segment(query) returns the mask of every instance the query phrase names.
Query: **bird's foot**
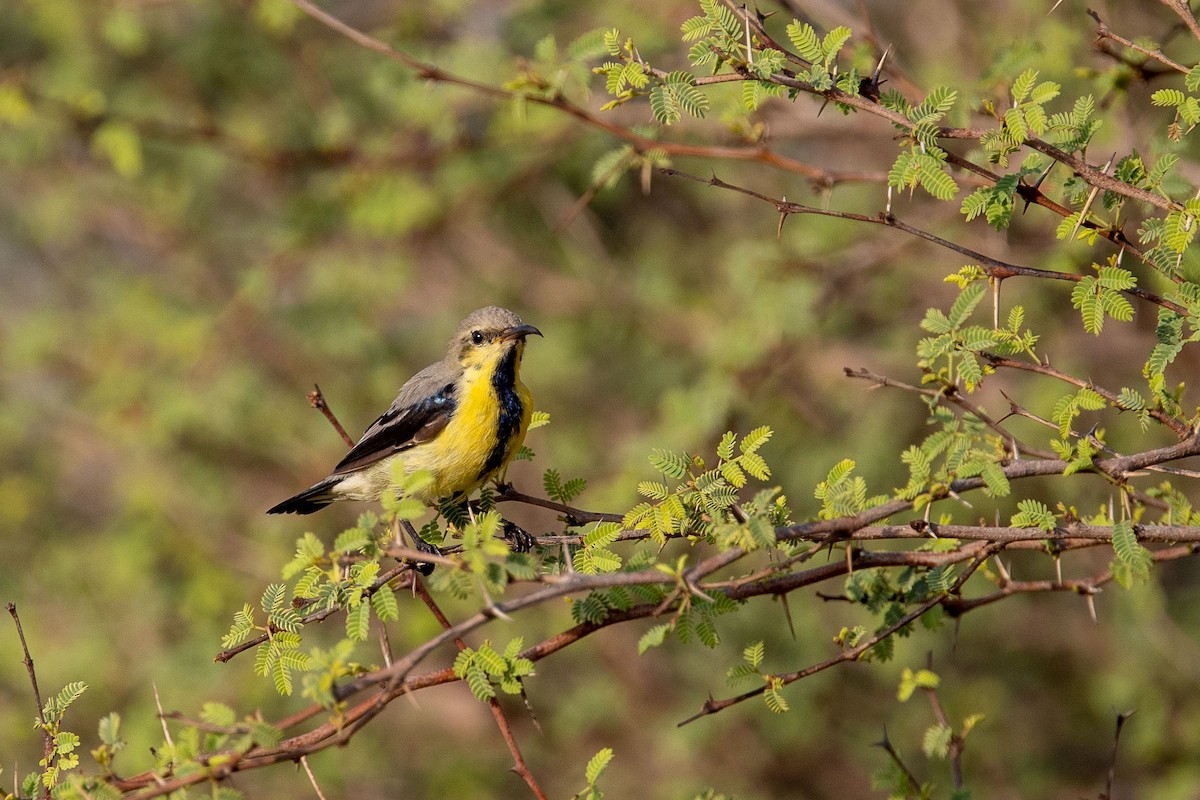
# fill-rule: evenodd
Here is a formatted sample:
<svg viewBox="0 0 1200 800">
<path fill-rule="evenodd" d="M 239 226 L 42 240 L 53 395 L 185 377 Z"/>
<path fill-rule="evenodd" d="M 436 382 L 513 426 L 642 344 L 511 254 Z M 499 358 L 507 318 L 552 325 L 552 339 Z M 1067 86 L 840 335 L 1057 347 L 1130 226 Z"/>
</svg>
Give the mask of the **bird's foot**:
<svg viewBox="0 0 1200 800">
<path fill-rule="evenodd" d="M 503 538 L 509 543 L 511 548 L 514 552 L 523 553 L 530 552 L 537 542 L 535 537 L 514 523 L 507 520 L 502 520 L 502 524 Z"/>
<path fill-rule="evenodd" d="M 409 523 L 405 522 L 405 524 L 415 549 L 423 553 L 439 556 L 442 555 L 440 548 L 424 540 Z M 427 562 L 415 561 L 414 565 L 418 572 L 425 576 L 430 575 L 434 570 L 435 564 Z"/>
</svg>

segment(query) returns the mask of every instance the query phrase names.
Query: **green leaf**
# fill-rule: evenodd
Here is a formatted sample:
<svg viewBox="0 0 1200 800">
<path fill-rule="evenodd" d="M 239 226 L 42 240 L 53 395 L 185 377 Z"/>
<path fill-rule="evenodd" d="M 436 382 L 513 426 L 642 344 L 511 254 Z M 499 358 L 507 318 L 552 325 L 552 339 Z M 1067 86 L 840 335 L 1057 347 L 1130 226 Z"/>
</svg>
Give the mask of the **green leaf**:
<svg viewBox="0 0 1200 800">
<path fill-rule="evenodd" d="M 1053 513 L 1042 503 L 1036 500 L 1028 499 L 1018 502 L 1017 506 L 1019 510 L 1018 514 L 1013 515 L 1010 521 L 1011 527 L 1035 527 L 1047 532 L 1053 531 L 1057 524 Z"/>
<path fill-rule="evenodd" d="M 264 612 L 269 614 L 277 610 L 282 607 L 284 597 L 286 589 L 285 585 L 281 583 L 272 583 L 265 589 L 261 599 L 261 607 Z"/>
<path fill-rule="evenodd" d="M 653 449 L 650 458 L 650 463 L 655 469 L 667 477 L 682 480 L 686 474 L 690 461 L 686 456 L 660 449 Z"/>
<path fill-rule="evenodd" d="M 1165 88 L 1154 91 L 1151 96 L 1151 101 L 1153 105 L 1161 107 L 1182 105 L 1186 100 L 1186 95 L 1181 90 L 1170 88 Z"/>
<path fill-rule="evenodd" d="M 370 607 L 367 602 L 361 602 L 356 606 L 347 610 L 346 623 L 347 636 L 352 640 L 358 642 L 365 641 L 369 633 Z"/>
<path fill-rule="evenodd" d="M 747 665 L 756 670 L 761 666 L 765 653 L 765 649 L 764 642 L 761 640 L 746 647 L 743 651 L 743 658 Z"/>
<path fill-rule="evenodd" d="M 378 587 L 371 597 L 371 602 L 379 619 L 383 621 L 393 621 L 398 620 L 400 615 L 398 602 L 392 589 L 385 584 Z"/>
<path fill-rule="evenodd" d="M 716 451 L 719 459 L 728 460 L 733 457 L 734 447 L 736 436 L 732 431 L 727 431 L 722 437 Z"/>
<path fill-rule="evenodd" d="M 669 623 L 662 623 L 652 627 L 643 634 L 639 639 L 637 647 L 639 655 L 643 653 L 650 648 L 660 646 L 665 640 L 666 636 L 670 629 Z"/>
<path fill-rule="evenodd" d="M 824 54 L 820 40 L 811 25 L 794 21 L 787 26 L 786 31 L 790 41 L 801 57 L 810 62 L 818 62 L 823 60 Z"/>
<path fill-rule="evenodd" d="M 939 200 L 950 200 L 956 195 L 959 189 L 958 185 L 945 169 L 942 162 L 927 154 L 916 154 L 916 161 L 919 169 L 918 178 L 922 186 L 930 195 Z"/>
<path fill-rule="evenodd" d="M 1150 568 L 1153 561 L 1150 551 L 1140 544 L 1132 522 L 1125 520 L 1113 525 L 1112 544 L 1117 563 L 1126 569 L 1120 570 L 1114 569 L 1114 577 L 1125 588 L 1147 581 L 1150 576 Z"/>
<path fill-rule="evenodd" d="M 201 719 L 209 724 L 221 727 L 229 727 L 235 724 L 236 720 L 235 712 L 230 707 L 218 702 L 211 701 L 204 703 L 200 715 Z"/>
<path fill-rule="evenodd" d="M 585 777 L 589 785 L 594 785 L 604 770 L 613 758 L 613 749 L 606 747 L 596 753 L 588 762 L 585 768 Z"/>
<path fill-rule="evenodd" d="M 974 282 L 963 289 L 952 305 L 948 317 L 950 324 L 956 329 L 961 327 L 970 316 L 983 297 L 986 289 L 986 284 L 982 282 Z"/>
<path fill-rule="evenodd" d="M 841 483 L 852 471 L 856 465 L 854 461 L 849 459 L 843 459 L 830 470 L 826 478 L 826 483 L 832 486 Z"/>
<path fill-rule="evenodd" d="M 98 736 L 102 743 L 114 749 L 123 745 L 120 735 L 120 726 L 121 718 L 117 712 L 111 712 L 100 719 L 98 727 Z"/>
<path fill-rule="evenodd" d="M 703 38 L 711 32 L 713 26 L 710 20 L 702 16 L 698 16 L 687 19 L 681 26 L 682 38 L 683 42 L 692 42 Z"/>
<path fill-rule="evenodd" d="M 739 447 L 740 452 L 744 454 L 754 453 L 764 445 L 770 439 L 773 434 L 773 430 L 768 426 L 761 426 L 752 430 L 743 438 Z"/>
<path fill-rule="evenodd" d="M 620 524 L 613 522 L 602 522 L 596 524 L 594 528 L 583 536 L 583 543 L 585 547 L 605 547 L 615 542 L 619 538 L 622 528 Z"/>
<path fill-rule="evenodd" d="M 838 26 L 829 31 L 825 36 L 822 42 L 821 47 L 823 58 L 826 64 L 830 63 L 835 57 L 852 35 L 851 29 L 844 26 Z"/>
<path fill-rule="evenodd" d="M 709 109 L 710 105 L 707 95 L 699 88 L 689 85 L 681 85 L 675 88 L 675 94 L 679 107 L 695 118 L 703 118 Z"/>
<path fill-rule="evenodd" d="M 1034 69 L 1030 68 L 1020 74 L 1013 84 L 1011 92 L 1013 100 L 1018 104 L 1024 102 L 1032 89 L 1038 77 L 1038 71 Z"/>
<path fill-rule="evenodd" d="M 925 731 L 922 742 L 922 750 L 928 758 L 943 758 L 947 756 L 952 735 L 952 731 L 948 726 L 941 724 L 934 724 Z"/>
<path fill-rule="evenodd" d="M 659 482 L 649 481 L 643 481 L 638 483 L 637 492 L 643 496 L 653 500 L 664 500 L 670 493 L 669 487 Z"/>
<path fill-rule="evenodd" d="M 664 86 L 656 86 L 650 92 L 649 99 L 652 112 L 655 118 L 660 124 L 669 125 L 679 121 L 682 116 L 676 97 L 670 89 Z"/>
<path fill-rule="evenodd" d="M 772 683 L 768 687 L 764 693 L 764 700 L 769 709 L 775 713 L 785 713 L 791 709 L 776 684 Z"/>
<path fill-rule="evenodd" d="M 91 148 L 94 153 L 107 159 L 115 172 L 124 179 L 132 179 L 138 177 L 144 169 L 144 161 L 140 134 L 135 126 L 129 122 L 109 120 L 101 124 L 92 135 Z"/>
</svg>

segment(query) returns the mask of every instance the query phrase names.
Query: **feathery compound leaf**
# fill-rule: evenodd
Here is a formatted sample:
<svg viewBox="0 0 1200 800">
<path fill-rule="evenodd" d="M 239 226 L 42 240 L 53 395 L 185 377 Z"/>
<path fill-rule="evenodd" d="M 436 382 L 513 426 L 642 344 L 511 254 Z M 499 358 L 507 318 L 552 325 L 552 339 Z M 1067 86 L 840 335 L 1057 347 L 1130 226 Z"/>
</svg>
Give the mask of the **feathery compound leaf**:
<svg viewBox="0 0 1200 800">
<path fill-rule="evenodd" d="M 679 121 L 682 116 L 678 103 L 674 94 L 667 86 L 656 86 L 651 91 L 649 97 L 651 109 L 655 118 L 660 124 L 669 125 Z"/>
<path fill-rule="evenodd" d="M 1015 80 L 1011 91 L 1013 100 L 1018 104 L 1024 102 L 1032 89 L 1038 77 L 1038 71 L 1031 68 L 1026 70 Z"/>
<path fill-rule="evenodd" d="M 1083 387 L 1077 393 L 1076 398 L 1076 402 L 1079 407 L 1085 410 L 1095 411 L 1100 410 L 1106 407 L 1107 403 L 1104 397 L 1094 390 L 1087 387 Z"/>
<path fill-rule="evenodd" d="M 1186 100 L 1186 96 L 1183 91 L 1177 89 L 1165 88 L 1154 91 L 1151 96 L 1152 105 L 1161 107 L 1182 105 Z"/>
<path fill-rule="evenodd" d="M 768 480 L 770 477 L 770 470 L 765 460 L 757 452 L 746 452 L 740 459 L 740 464 L 743 469 L 758 480 Z"/>
<path fill-rule="evenodd" d="M 983 377 L 983 370 L 976 356 L 970 352 L 962 353 L 957 366 L 958 377 L 969 392 L 973 391 L 981 384 Z"/>
<path fill-rule="evenodd" d="M 745 486 L 746 482 L 746 474 L 736 461 L 730 461 L 722 464 L 720 468 L 720 472 L 723 478 L 732 486 L 736 488 L 741 488 Z"/>
<path fill-rule="evenodd" d="M 948 317 L 950 324 L 955 328 L 961 327 L 970 316 L 983 297 L 986 289 L 986 284 L 979 282 L 974 282 L 963 289 L 952 305 Z"/>
<path fill-rule="evenodd" d="M 343 553 L 348 553 L 360 550 L 371 543 L 370 536 L 368 532 L 359 528 L 353 528 L 342 532 L 336 538 L 334 542 L 334 550 Z"/>
<path fill-rule="evenodd" d="M 922 749 L 926 756 L 930 758 L 945 758 L 948 753 L 952 732 L 949 726 L 939 723 L 929 727 L 923 736 Z"/>
<path fill-rule="evenodd" d="M 719 458 L 723 460 L 728 460 L 733 457 L 734 447 L 736 436 L 732 431 L 727 431 L 722 437 L 716 451 Z"/>
<path fill-rule="evenodd" d="M 236 718 L 235 712 L 230 707 L 218 702 L 209 701 L 204 703 L 200 715 L 201 719 L 209 724 L 221 727 L 228 727 L 234 725 Z"/>
<path fill-rule="evenodd" d="M 360 602 L 358 605 L 348 610 L 346 618 L 346 629 L 348 638 L 358 642 L 365 641 L 369 633 L 370 607 L 367 602 Z"/>
<path fill-rule="evenodd" d="M 705 17 L 701 16 L 697 16 L 688 19 L 681 25 L 682 39 L 685 42 L 691 42 L 696 41 L 705 37 L 712 31 L 713 25 L 711 21 Z"/>
<path fill-rule="evenodd" d="M 989 462 L 985 464 L 980 472 L 980 476 L 984 481 L 989 492 L 995 496 L 1007 496 L 1010 492 L 1011 488 L 1008 479 L 999 463 L 993 462 Z"/>
<path fill-rule="evenodd" d="M 957 92 L 949 87 L 942 86 L 934 88 L 929 94 L 912 112 L 910 117 L 915 124 L 929 124 L 937 122 L 952 109 L 957 99 Z"/>
<path fill-rule="evenodd" d="M 771 683 L 764 693 L 764 700 L 769 709 L 775 713 L 785 713 L 789 711 L 790 707 L 782 695 L 778 687 L 775 683 Z"/>
<path fill-rule="evenodd" d="M 773 434 L 773 430 L 768 426 L 761 426 L 751 431 L 743 438 L 739 447 L 741 453 L 746 454 L 753 453 L 759 449 L 770 439 Z"/>
<path fill-rule="evenodd" d="M 264 612 L 269 614 L 274 611 L 276 611 L 281 607 L 286 589 L 285 585 L 281 583 L 273 583 L 268 586 L 264 592 L 261 599 L 261 607 Z"/>
<path fill-rule="evenodd" d="M 759 668 L 764 658 L 765 652 L 764 642 L 761 640 L 746 647 L 743 652 L 743 658 L 746 663 L 755 670 Z"/>
<path fill-rule="evenodd" d="M 853 471 L 856 466 L 855 461 L 848 459 L 843 459 L 830 470 L 826 478 L 826 483 L 832 486 L 840 483 Z"/>
<path fill-rule="evenodd" d="M 1127 387 L 1123 387 L 1118 395 L 1117 402 L 1117 406 L 1125 410 L 1139 411 L 1147 407 L 1146 401 L 1140 393 L 1133 389 Z"/>
<path fill-rule="evenodd" d="M 381 585 L 374 593 L 371 598 L 371 602 L 379 619 L 383 621 L 393 621 L 399 619 L 399 606 L 393 591 L 388 585 Z"/>
<path fill-rule="evenodd" d="M 596 753 L 588 762 L 585 768 L 585 778 L 589 784 L 595 784 L 598 779 L 613 757 L 613 749 L 606 747 Z"/>
<path fill-rule="evenodd" d="M 1012 517 L 1010 523 L 1011 527 L 1035 527 L 1048 532 L 1053 530 L 1056 526 L 1055 517 L 1048 507 L 1036 500 L 1028 499 L 1017 502 L 1019 512 Z"/>
<path fill-rule="evenodd" d="M 615 542 L 619 538 L 621 531 L 621 527 L 618 523 L 612 522 L 603 522 L 597 523 L 594 528 L 583 536 L 583 543 L 585 547 L 605 547 Z"/>
<path fill-rule="evenodd" d="M 643 634 L 639 639 L 637 647 L 639 655 L 643 654 L 648 649 L 659 646 L 664 642 L 666 636 L 670 629 L 669 623 L 662 623 L 652 627 Z"/>
<path fill-rule="evenodd" d="M 806 23 L 794 21 L 787 26 L 786 31 L 789 39 L 801 57 L 810 62 L 819 62 L 823 60 L 824 54 L 820 40 L 812 26 Z"/>
<path fill-rule="evenodd" d="M 638 484 L 637 490 L 639 494 L 653 500 L 663 500 L 671 493 L 667 486 L 659 482 L 649 481 L 643 481 Z"/>
<path fill-rule="evenodd" d="M 955 181 L 945 170 L 941 162 L 929 154 L 917 154 L 916 159 L 919 167 L 918 178 L 922 187 L 932 196 L 936 199 L 945 201 L 953 198 L 960 189 Z"/>
<path fill-rule="evenodd" d="M 59 721 L 70 705 L 82 695 L 89 688 L 85 682 L 72 682 L 65 685 L 58 694 L 47 701 L 43 709 L 43 714 L 49 722 Z"/>
<path fill-rule="evenodd" d="M 686 456 L 665 450 L 659 449 L 653 449 L 649 459 L 652 467 L 667 477 L 682 480 L 688 471 L 689 460 Z"/>
<path fill-rule="evenodd" d="M 821 46 L 823 58 L 826 64 L 830 63 L 835 57 L 852 35 L 851 29 L 844 26 L 838 26 L 829 31 L 823 39 Z"/>
<path fill-rule="evenodd" d="M 1079 309 L 1084 327 L 1087 332 L 1097 335 L 1102 331 L 1104 318 L 1103 309 L 1097 295 L 1096 279 L 1091 276 L 1086 276 L 1073 288 L 1071 297 L 1073 306 Z"/>
<path fill-rule="evenodd" d="M 1113 525 L 1112 541 L 1114 553 L 1116 557 L 1115 567 L 1119 564 L 1123 569 L 1113 569 L 1114 577 L 1125 589 L 1149 579 L 1152 560 L 1151 552 L 1139 543 L 1132 521 L 1125 520 Z"/>
</svg>

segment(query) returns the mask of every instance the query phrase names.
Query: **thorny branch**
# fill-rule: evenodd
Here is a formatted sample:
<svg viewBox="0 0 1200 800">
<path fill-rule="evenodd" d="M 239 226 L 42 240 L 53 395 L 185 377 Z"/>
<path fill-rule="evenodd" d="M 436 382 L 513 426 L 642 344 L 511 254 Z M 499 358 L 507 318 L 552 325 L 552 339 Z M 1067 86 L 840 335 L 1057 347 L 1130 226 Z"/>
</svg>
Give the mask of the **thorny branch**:
<svg viewBox="0 0 1200 800">
<path fill-rule="evenodd" d="M 54 742 L 46 723 L 43 703 L 40 692 L 33 660 L 27 644 L 18 612 L 15 603 L 9 602 L 6 607 L 12 618 L 21 644 L 23 659 L 31 684 L 42 734 L 44 755 L 47 765 L 54 754 Z M 43 787 L 43 797 L 50 798 L 49 787 Z"/>
<path fill-rule="evenodd" d="M 683 572 L 682 582 L 694 593 L 743 601 L 758 597 L 782 597 L 795 590 L 844 576 L 853 570 L 905 566 L 929 567 L 967 563 L 949 590 L 912 605 L 903 617 L 855 645 L 811 666 L 770 677 L 782 686 L 863 655 L 866 651 L 939 605 L 954 617 L 1017 593 L 1067 591 L 1090 598 L 1112 577 L 1111 572 L 1051 581 L 1015 581 L 1003 569 L 991 592 L 966 598 L 967 583 L 987 560 L 1007 549 L 1038 548 L 1060 554 L 1111 541 L 1112 528 L 1072 522 L 1050 532 L 1034 528 L 932 524 L 918 519 L 905 524 L 880 524 L 912 510 L 912 501 L 897 499 L 848 517 L 791 525 L 776 530 L 778 542 L 808 547 L 769 564 L 756 566 L 748 552 L 738 547 L 703 557 Z M 341 684 L 335 692 L 340 701 L 367 695 L 340 715 L 272 746 L 231 756 L 205 774 L 138 776 L 112 782 L 139 799 L 161 796 L 198 782 L 226 777 L 234 772 L 300 758 L 345 742 L 400 695 L 458 680 L 449 668 L 419 674 L 414 671 L 433 652 L 492 621 L 572 595 L 614 586 L 659 585 L 674 588 L 675 579 L 655 569 L 592 575 L 544 575 L 525 583 L 525 593 L 496 603 L 454 624 L 444 619 L 444 631 L 390 664 Z M 648 139 L 557 96 L 525 99 L 558 110 L 629 143 L 641 153 L 655 147 L 675 156 L 754 161 L 806 176 L 824 186 L 847 180 L 879 180 L 879 173 L 837 173 L 790 160 L 764 146 L 720 147 Z M 1078 282 L 1083 276 L 1015 265 L 992 259 L 899 221 L 889 213 L 872 216 L 819 209 L 774 198 L 712 178 L 708 181 L 669 169 L 672 174 L 746 194 L 774 205 L 780 214 L 818 214 L 891 227 L 970 257 L 996 280 L 1018 276 Z M 409 67 L 422 79 L 456 85 L 493 97 L 514 97 L 514 91 L 464 78 L 418 60 L 343 23 L 306 0 L 293 0 L 305 13 L 361 45 Z M 1157 419 L 1180 437 L 1176 444 L 1131 455 L 1097 459 L 1089 470 L 1122 482 L 1138 470 L 1200 454 L 1200 438 L 1183 421 L 1164 415 Z M 579 623 L 526 649 L 521 655 L 536 662 L 606 627 L 674 612 L 687 596 L 686 590 L 664 603 L 645 603 L 610 613 L 603 621 Z M 1088 183 L 1163 210 L 1178 208 L 1175 202 L 1119 180 L 1039 139 L 1029 138 L 1024 145 L 1068 166 Z M 1150 550 L 1156 563 L 1188 557 L 1200 553 L 1200 527 L 1139 524 L 1134 531 L 1140 542 L 1169 545 Z M 787 73 L 771 76 L 775 82 L 865 111 L 910 131 L 912 122 L 868 98 L 835 90 L 818 91 Z M 1066 462 L 1030 451 L 1009 435 L 1013 449 L 1035 457 L 1001 465 L 1009 480 L 1063 474 Z M 583 511 L 511 490 L 501 491 L 498 500 L 525 503 L 558 512 L 572 524 L 620 517 Z M 947 552 L 870 550 L 879 541 L 934 537 L 958 540 Z M 758 18 L 731 0 L 725 0 L 763 42 L 784 52 L 793 63 L 805 62 L 770 39 Z M 982 478 L 954 480 L 934 501 L 983 488 Z M 766 687 L 724 700 L 710 700 L 696 717 L 708 715 L 762 693 Z M 845 557 L 802 569 L 798 567 L 835 543 L 845 546 Z M 321 715 L 324 709 L 314 705 L 278 722 L 289 730 Z M 1184 314 L 1180 305 L 1138 287 L 1126 294 Z M 1021 196 L 1066 217 L 1071 213 L 1030 186 Z M 942 128 L 942 139 L 978 140 L 983 129 Z M 953 163 L 992 182 L 1000 176 L 951 153 Z M 1138 253 L 1119 231 L 1100 231 L 1105 237 Z M 1195 18 L 1178 3 L 1165 1 L 1196 31 Z M 540 537 L 540 545 L 576 540 L 569 535 Z M 460 567 L 451 553 L 437 562 L 447 570 Z M 622 540 L 644 539 L 645 531 L 623 531 Z M 304 618 L 305 623 L 324 619 L 328 614 L 320 611 Z M 505 735 L 519 768 L 522 762 L 514 743 Z M 979 410 L 960 397 L 964 410 L 979 416 Z M 220 654 L 227 660 L 245 647 Z M 723 75 L 707 82 L 741 79 Z M 1035 371 L 1055 376 L 1039 364 Z"/>
</svg>

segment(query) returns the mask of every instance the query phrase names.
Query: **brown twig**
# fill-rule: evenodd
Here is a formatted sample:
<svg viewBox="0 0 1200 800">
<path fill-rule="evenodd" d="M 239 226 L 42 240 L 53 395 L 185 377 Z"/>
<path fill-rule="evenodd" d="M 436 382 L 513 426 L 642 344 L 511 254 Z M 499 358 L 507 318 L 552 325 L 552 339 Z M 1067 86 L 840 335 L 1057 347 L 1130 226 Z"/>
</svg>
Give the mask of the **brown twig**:
<svg viewBox="0 0 1200 800">
<path fill-rule="evenodd" d="M 338 420 L 328 405 L 322 392 L 318 384 L 314 384 L 314 390 L 308 394 L 308 400 L 313 407 L 321 411 L 338 433 L 349 448 L 353 448 L 355 443 Z"/>
<path fill-rule="evenodd" d="M 341 687 L 343 697 L 370 686 L 382 684 L 382 688 L 344 714 L 308 732 L 282 741 L 277 748 L 256 750 L 238 758 L 225 773 L 259 768 L 345 743 L 358 730 L 396 698 L 413 691 L 458 680 L 450 668 L 414 675 L 407 675 L 416 661 L 435 647 L 490 620 L 487 615 L 476 615 L 405 657 L 410 662 L 406 667 L 398 662 L 387 673 L 407 676 L 393 681 L 381 672 L 366 676 L 359 686 Z M 724 591 L 733 599 L 770 596 L 846 574 L 846 569 L 904 565 L 935 566 L 974 560 L 959 580 L 963 580 L 996 549 L 1015 545 L 978 540 L 948 553 L 914 552 L 853 552 L 851 564 L 841 561 L 774 580 L 751 580 L 722 590 L 717 583 L 702 586 L 708 592 Z M 645 603 L 626 610 L 613 612 L 600 623 L 580 623 L 525 650 L 520 655 L 536 662 L 606 627 L 652 616 L 658 609 L 657 603 Z M 656 571 L 652 574 L 613 574 L 590 576 L 575 575 L 563 581 L 562 592 L 548 593 L 520 607 L 533 606 L 562 595 L 615 584 L 671 583 L 674 579 Z M 160 796 L 211 777 L 200 773 L 168 780 L 148 774 L 112 782 L 123 790 L 145 789 L 137 797 L 143 799 Z M 1155 562 L 1195 555 L 1199 548 L 1192 544 L 1153 552 Z M 941 598 L 949 613 L 960 615 L 985 604 L 959 600 L 953 593 Z M 1070 583 L 1046 582 L 1035 587 L 1015 583 L 1009 588 L 1035 592 L 1070 590 Z M 723 564 L 732 563 L 727 554 L 717 554 L 692 568 L 705 575 Z M 282 720 L 277 724 L 285 729 L 322 712 L 316 705 Z M 793 681 L 832 665 L 789 673 Z M 1098 584 L 1107 572 L 1089 580 L 1092 585 Z M 504 608 L 508 613 L 517 610 L 517 602 Z"/>
<path fill-rule="evenodd" d="M 1200 40 L 1200 24 L 1198 24 L 1195 16 L 1186 0 L 1160 0 L 1160 2 L 1175 12 L 1181 19 L 1196 38 Z"/>
<path fill-rule="evenodd" d="M 556 109 L 630 144 L 640 153 L 658 149 L 672 156 L 756 162 L 806 177 L 823 187 L 850 181 L 865 181 L 880 182 L 887 178 L 883 172 L 834 171 L 790 159 L 777 153 L 764 145 L 745 147 L 701 145 L 650 138 L 611 122 L 571 102 L 561 95 L 546 97 L 535 95 L 522 95 L 516 91 L 462 77 L 415 58 L 345 23 L 306 0 L 291 0 L 294 4 L 311 17 L 362 46 L 400 63 L 416 72 L 420 79 L 464 87 L 487 96 L 505 99 L 521 96 L 527 102 Z M 697 82 L 712 83 L 740 80 L 741 77 L 712 76 Z"/>
<path fill-rule="evenodd" d="M 797 671 L 773 676 L 775 685 L 786 685 L 825 670 L 840 663 L 857 660 L 872 647 L 916 620 L 935 606 L 956 594 L 986 559 L 999 550 L 1001 546 L 989 544 L 976 553 L 973 561 L 956 580 L 947 594 L 934 596 L 921 603 L 902 617 L 851 648 L 844 650 L 836 656 Z M 703 704 L 701 711 L 677 724 L 682 726 L 702 717 L 717 713 L 731 706 L 765 693 L 768 687 L 765 682 L 762 686 L 739 695 L 721 700 L 710 699 Z"/>
<path fill-rule="evenodd" d="M 514 760 L 512 771 L 522 778 L 531 791 L 538 800 L 549 800 L 529 768 L 512 733 L 510 725 L 497 698 L 493 696 L 489 700 L 489 707 Z M 416 593 L 429 609 L 444 630 L 451 630 L 451 624 L 419 578 L 414 578 L 414 586 Z M 465 650 L 466 646 L 461 638 L 457 637 L 453 640 L 460 651 Z"/>
<path fill-rule="evenodd" d="M 23 662 L 27 671 L 35 700 L 37 713 L 43 740 L 44 757 L 47 767 L 51 762 L 55 746 L 44 715 L 44 707 L 37 679 L 34 663 L 23 630 L 17 608 L 15 603 L 9 602 L 6 607 L 14 622 L 23 652 Z M 42 798 L 50 798 L 49 787 L 42 787 Z"/>
<path fill-rule="evenodd" d="M 963 785 L 963 777 L 961 760 L 964 742 L 963 738 L 952 730 L 943 708 L 936 687 L 924 686 L 923 690 L 930 704 L 935 720 L 944 730 L 951 730 L 947 756 L 951 766 L 953 785 L 956 790 L 961 789 Z M 928 668 L 932 671 L 932 652 L 927 657 Z"/>
<path fill-rule="evenodd" d="M 562 514 L 570 525 L 576 526 L 594 522 L 610 521 L 619 522 L 623 519 L 622 515 L 588 511 L 576 508 L 551 500 L 521 493 L 508 484 L 500 485 L 496 498 L 496 502 L 518 502 L 556 511 Z"/>
<path fill-rule="evenodd" d="M 1120 738 L 1125 724 L 1137 711 L 1131 710 L 1124 712 L 1119 712 L 1117 715 L 1108 770 L 1106 776 L 1106 783 L 1104 792 L 1100 796 L 1100 800 L 1112 800 L 1112 793 Z"/>
<path fill-rule="evenodd" d="M 994 367 L 1014 369 L 1048 376 L 1080 388 L 1086 388 L 1095 392 L 1111 405 L 1120 409 L 1119 397 L 1114 393 L 1089 381 L 1085 381 L 1055 368 L 1046 363 L 1025 361 L 981 351 L 980 356 Z M 1168 414 L 1160 409 L 1149 409 L 1150 417 L 1169 428 L 1180 440 L 1195 434 L 1187 422 Z"/>
<path fill-rule="evenodd" d="M 1084 275 L 1023 266 L 1001 261 L 908 224 L 887 213 L 870 215 L 819 208 L 766 195 L 736 184 L 729 183 L 716 177 L 703 178 L 671 168 L 659 168 L 663 174 L 678 177 L 743 194 L 773 205 L 780 214 L 814 215 L 884 226 L 899 230 L 965 256 L 980 267 L 989 277 L 998 280 L 1014 277 L 1028 277 L 1076 282 L 1083 281 Z M 1185 315 L 1188 311 L 1181 305 L 1140 287 L 1135 286 L 1121 292 Z"/>
<path fill-rule="evenodd" d="M 912 796 L 916 797 L 921 795 L 921 786 L 914 774 L 904 761 L 890 740 L 885 725 L 881 740 L 875 744 L 886 752 L 893 762 L 902 772 L 909 785 L 909 793 L 905 797 Z"/>
<path fill-rule="evenodd" d="M 878 386 L 897 388 L 937 400 L 954 406 L 984 423 L 1003 439 L 1010 453 L 1027 455 L 1038 458 L 1057 458 L 1056 454 L 1051 451 L 1043 450 L 1024 444 L 1011 433 L 1002 427 L 1002 420 L 995 420 L 980 407 L 966 399 L 955 386 L 946 386 L 936 388 L 920 387 L 885 376 L 876 374 L 864 368 L 854 369 L 844 366 L 843 371 L 847 377 L 871 381 Z"/>
</svg>

